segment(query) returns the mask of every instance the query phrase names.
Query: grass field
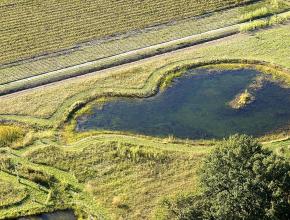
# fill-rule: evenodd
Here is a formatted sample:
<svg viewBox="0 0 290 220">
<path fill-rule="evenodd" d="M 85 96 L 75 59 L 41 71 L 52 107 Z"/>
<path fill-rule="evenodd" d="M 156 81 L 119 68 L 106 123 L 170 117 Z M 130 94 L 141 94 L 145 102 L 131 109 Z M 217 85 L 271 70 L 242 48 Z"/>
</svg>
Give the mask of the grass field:
<svg viewBox="0 0 290 220">
<path fill-rule="evenodd" d="M 1 56 L 0 63 L 9 63 L 20 59 L 51 52 L 70 47 L 73 47 L 80 43 L 95 39 L 133 30 L 168 22 L 173 20 L 177 20 L 202 14 L 238 4 L 249 2 L 249 0 L 237 0 L 183 1 L 158 1 L 154 0 L 142 1 L 100 1 L 90 0 L 84 5 L 82 1 L 77 0 L 71 1 L 66 0 L 61 2 L 49 1 L 44 4 L 42 1 L 33 0 L 29 1 L 5 1 L 1 2 L 0 8 L 1 18 L 0 23 L 2 24 L 0 41 L 3 55 Z M 18 33 L 25 33 L 20 38 Z"/>
<path fill-rule="evenodd" d="M 166 219 L 166 214 L 162 207 L 162 201 L 168 197 L 189 193 L 196 192 L 199 183 L 196 173 L 202 158 L 211 152 L 219 140 L 200 140 L 178 139 L 172 136 L 164 138 L 145 136 L 119 131 L 99 131 L 75 132 L 77 117 L 90 111 L 92 106 L 106 102 L 112 97 L 149 97 L 167 88 L 175 77 L 180 76 L 190 68 L 236 69 L 243 68 L 253 68 L 270 75 L 282 86 L 290 88 L 290 40 L 289 35 L 290 23 L 286 21 L 280 24 L 270 25 L 271 18 L 260 18 L 267 22 L 267 28 L 257 30 L 253 32 L 244 32 L 175 51 L 173 50 L 187 41 L 169 44 L 173 51 L 101 71 L 96 71 L 80 76 L 6 95 L 0 98 L 0 219 L 11 218 L 58 210 L 73 209 L 80 219 Z M 258 10 L 269 1 L 258 1 L 257 3 L 214 13 L 201 18 L 192 17 L 250 1 L 221 0 L 201 1 L 105 1 L 89 0 L 84 7 L 82 1 L 49 1 L 45 4 L 36 0 L 5 0 L 0 3 L 0 24 L 5 24 L 1 30 L 0 45 L 4 51 L 0 57 L 0 63 L 12 64 L 0 67 L 0 92 L 4 83 L 76 64 L 164 41 L 214 29 L 261 17 L 269 13 L 268 9 Z M 259 138 L 263 146 L 282 156 L 290 158 L 290 126 L 280 129 Z M 14 66 L 11 62 L 62 49 L 67 49 L 85 41 L 91 41 L 92 45 L 86 45 L 79 50 L 57 56 L 46 55 L 44 59 L 27 60 Z M 108 37 L 116 40 L 95 44 L 90 40 Z M 131 35 L 135 30 L 145 28 L 153 25 L 159 26 L 138 34 Z M 122 57 L 126 59 L 142 58 L 144 54 L 133 53 Z M 107 65 L 121 60 L 113 58 L 93 65 Z M 129 36 L 119 39 L 109 36 L 129 31 Z M 199 41 L 206 40 L 209 35 L 200 35 L 194 40 Z M 229 31 L 239 32 L 239 24 Z M 166 25 L 161 28 L 160 24 L 173 22 Z M 279 10 L 285 10 L 284 4 Z M 248 23 L 254 26 L 256 21 Z M 19 32 L 25 34 L 19 38 Z M 84 71 L 81 67 L 76 71 Z M 217 19 L 223 14 L 223 19 Z M 132 40 L 132 45 L 126 46 Z"/>
<path fill-rule="evenodd" d="M 61 69 L 70 66 L 76 65 L 94 60 L 103 59 L 110 56 L 153 45 L 179 38 L 201 33 L 210 30 L 233 24 L 238 22 L 240 15 L 240 8 L 234 8 L 229 10 L 218 12 L 200 19 L 193 18 L 184 20 L 170 24 L 156 26 L 126 34 L 116 37 L 111 37 L 105 40 L 98 42 L 90 42 L 79 46 L 79 47 L 69 51 L 57 54 L 49 54 L 49 55 L 3 66 L 0 65 L 0 73 L 2 77 L 0 80 L 1 84 L 10 82 L 27 77 Z M 218 19 L 221 15 L 222 16 L 228 19 L 222 20 Z"/>
</svg>

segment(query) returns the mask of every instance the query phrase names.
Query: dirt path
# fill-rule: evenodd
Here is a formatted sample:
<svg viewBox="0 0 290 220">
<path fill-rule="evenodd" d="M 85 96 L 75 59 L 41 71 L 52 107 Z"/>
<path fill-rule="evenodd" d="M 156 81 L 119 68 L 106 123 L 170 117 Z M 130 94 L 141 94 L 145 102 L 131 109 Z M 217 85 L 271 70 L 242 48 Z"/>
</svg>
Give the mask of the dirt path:
<svg viewBox="0 0 290 220">
<path fill-rule="evenodd" d="M 43 89 L 54 85 L 66 83 L 72 80 L 91 76 L 98 74 L 102 74 L 103 75 L 115 70 L 117 70 L 121 68 L 126 68 L 132 65 L 141 64 L 155 59 L 164 57 L 176 54 L 176 53 L 185 52 L 189 50 L 196 49 L 219 43 L 220 42 L 227 41 L 238 36 L 240 34 L 235 34 L 233 35 L 227 36 L 219 39 L 192 46 L 187 47 L 182 49 L 178 49 L 173 51 L 157 55 L 152 56 L 148 58 L 140 59 L 136 61 L 128 62 L 124 64 L 118 65 L 101 70 L 88 73 L 76 76 L 61 80 L 37 86 L 19 91 L 7 94 L 0 96 L 0 100 L 2 96 L 3 97 L 10 97 L 28 92 L 29 91 L 39 89 Z M 72 68 L 77 68 L 76 66 Z M 82 64 L 80 65 L 84 65 L 86 64 Z M 130 53 L 132 52 L 127 52 Z"/>
<path fill-rule="evenodd" d="M 209 41 L 215 40 L 221 38 L 238 33 L 239 28 L 237 24 L 205 32 L 198 34 L 196 34 L 181 38 L 165 42 L 159 44 L 155 44 L 150 46 L 137 49 L 122 53 L 112 55 L 104 57 L 91 61 L 76 65 L 56 70 L 49 72 L 45 72 L 35 75 L 23 78 L 18 80 L 12 81 L 5 83 L 1 83 L 0 86 L 11 86 L 15 84 L 20 82 L 24 82 L 27 80 L 35 80 L 40 79 L 44 77 L 54 76 L 55 75 L 60 74 L 65 71 L 74 71 L 80 68 L 87 67 L 91 66 L 97 63 L 110 59 L 117 59 L 121 57 L 131 56 L 135 54 L 144 54 L 146 57 L 146 51 L 150 51 L 149 53 L 155 50 L 156 51 L 161 48 L 165 48 L 165 52 L 157 52 L 153 55 L 147 56 L 152 58 L 152 56 L 170 52 L 177 49 L 173 48 L 175 46 L 180 49 L 185 47 L 189 47 L 195 45 L 202 44 Z M 180 46 L 176 46 L 176 45 L 183 44 Z M 172 47 L 173 49 L 169 49 Z M 0 94 L 1 96 L 1 89 Z"/>
</svg>

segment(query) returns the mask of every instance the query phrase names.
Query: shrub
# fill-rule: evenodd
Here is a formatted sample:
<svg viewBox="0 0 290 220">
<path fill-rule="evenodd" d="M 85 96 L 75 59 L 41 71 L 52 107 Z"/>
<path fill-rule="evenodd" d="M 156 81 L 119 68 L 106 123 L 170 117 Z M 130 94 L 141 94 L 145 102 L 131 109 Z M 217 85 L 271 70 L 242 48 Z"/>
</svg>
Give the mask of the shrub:
<svg viewBox="0 0 290 220">
<path fill-rule="evenodd" d="M 13 170 L 14 169 L 14 165 L 12 161 L 11 157 L 10 157 L 6 155 L 0 155 L 0 170 L 5 171 Z"/>
<path fill-rule="evenodd" d="M 0 195 L 0 209 L 5 209 L 14 205 L 18 205 L 19 204 L 25 200 L 26 197 L 27 199 L 28 194 L 23 186 L 19 185 L 14 185 L 13 183 L 2 180 L 0 180 L 0 190 L 1 188 Z"/>
<path fill-rule="evenodd" d="M 278 15 L 272 16 L 269 21 L 269 25 L 273 25 L 280 24 L 284 23 L 290 19 L 290 13 L 286 13 L 288 14 Z"/>
<path fill-rule="evenodd" d="M 241 25 L 240 27 L 240 31 L 243 32 L 251 31 L 256 30 L 262 28 L 268 27 L 270 26 L 284 23 L 290 19 L 290 12 L 279 15 L 275 15 L 269 18 L 270 19 L 261 20 L 257 20 L 247 23 Z"/>
<path fill-rule="evenodd" d="M 112 201 L 112 205 L 115 207 L 124 209 L 128 209 L 129 208 L 127 204 L 125 203 L 125 199 L 121 196 L 117 196 L 113 197 Z"/>
<path fill-rule="evenodd" d="M 203 196 L 209 205 L 210 209 L 205 211 L 205 215 L 215 219 L 290 219 L 290 206 L 288 201 L 290 190 L 290 164 L 284 158 L 280 157 L 265 149 L 255 140 L 251 137 L 244 135 L 235 135 L 218 145 L 216 149 L 204 160 L 203 165 L 199 173 L 201 184 L 203 188 Z"/>
</svg>

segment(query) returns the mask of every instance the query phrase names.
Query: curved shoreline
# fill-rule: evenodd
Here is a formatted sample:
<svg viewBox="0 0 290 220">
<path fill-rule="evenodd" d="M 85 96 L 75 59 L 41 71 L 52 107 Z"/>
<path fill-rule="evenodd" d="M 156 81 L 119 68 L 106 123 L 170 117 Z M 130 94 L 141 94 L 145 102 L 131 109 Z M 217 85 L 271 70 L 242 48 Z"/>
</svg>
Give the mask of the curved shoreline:
<svg viewBox="0 0 290 220">
<path fill-rule="evenodd" d="M 71 110 L 66 117 L 65 122 L 69 121 L 71 116 L 86 105 L 95 100 L 101 98 L 121 97 L 128 98 L 148 98 L 154 96 L 159 93 L 162 87 L 162 83 L 166 80 L 166 78 L 179 72 L 182 71 L 181 75 L 176 76 L 178 77 L 181 76 L 184 72 L 190 69 L 203 68 L 211 67 L 209 69 L 221 70 L 217 68 L 211 68 L 213 67 L 223 65 L 232 65 L 236 68 L 247 68 L 256 70 L 261 72 L 265 74 L 269 74 L 274 75 L 277 71 L 283 74 L 289 74 L 289 83 L 288 81 L 290 87 L 290 70 L 286 69 L 281 66 L 268 63 L 263 61 L 249 60 L 244 60 L 234 59 L 232 60 L 217 60 L 194 63 L 190 64 L 186 64 L 179 66 L 173 67 L 167 71 L 163 72 L 162 76 L 158 79 L 155 86 L 152 90 L 152 93 L 146 93 L 146 92 L 142 95 L 137 95 L 133 93 L 131 94 L 123 94 L 125 95 L 114 93 L 107 93 L 105 92 L 101 95 L 90 97 L 88 100 L 80 101 L 76 104 L 71 105 Z M 143 89 L 149 82 L 154 76 L 155 71 L 149 77 L 144 85 Z M 227 70 L 229 68 L 222 68 L 223 70 Z M 270 73 L 266 73 L 266 71 L 271 71 Z M 163 71 L 159 70 L 158 73 Z"/>
<path fill-rule="evenodd" d="M 120 95 L 114 96 L 115 95 L 109 96 L 104 96 L 98 97 L 95 99 L 104 98 L 143 98 L 147 98 L 155 96 L 162 90 L 171 84 L 166 84 L 166 87 L 163 86 L 163 84 L 166 80 L 167 77 L 174 76 L 170 79 L 170 83 L 174 79 L 180 77 L 188 70 L 193 68 L 191 66 L 187 66 L 185 69 L 179 68 L 174 69 L 171 73 L 170 71 L 162 77 L 162 80 L 159 80 L 155 89 L 154 87 L 154 93 L 148 94 L 145 96 L 139 97 L 141 96 L 134 96 L 133 94 L 124 96 Z M 240 69 L 244 68 L 258 71 L 264 74 L 273 74 L 273 72 L 264 72 L 270 69 L 265 70 L 258 65 L 264 64 L 264 62 L 259 62 L 259 64 L 253 64 L 247 60 L 245 63 L 222 63 L 224 62 L 214 64 L 206 65 L 198 67 L 195 67 L 196 69 L 201 68 L 206 68 L 210 67 L 209 71 L 214 70 L 223 71 L 221 70 L 234 69 Z M 287 128 L 290 124 L 286 124 L 285 126 L 270 131 L 265 133 L 265 135 L 261 135 L 256 138 L 261 139 L 268 139 L 268 137 L 275 135 L 275 136 L 283 134 L 283 127 Z M 68 117 L 66 122 L 73 122 L 74 126 L 73 131 L 76 127 L 76 121 L 75 123 L 76 118 L 85 113 L 77 113 L 78 110 L 82 109 L 82 107 L 74 111 L 70 117 Z M 101 133 L 112 134 L 137 135 L 132 132 L 120 131 L 102 130 L 102 129 L 96 133 Z M 93 134 L 95 130 L 90 130 L 84 131 L 78 132 L 80 131 L 75 131 L 75 133 L 91 133 Z M 274 80 L 280 85 L 285 85 L 285 82 L 281 82 Z M 273 68 L 271 71 L 277 71 L 277 66 L 273 66 L 276 68 L 274 69 L 272 66 L 269 68 Z M 211 141 L 216 141 L 216 139 L 205 139 Z M 222 65 L 232 65 L 230 67 L 228 66 L 226 68 Z M 88 108 L 90 108 L 90 102 L 86 104 L 84 106 L 88 104 Z M 266 67 L 268 68 L 270 67 L 266 63 Z M 145 136 L 149 136 L 140 134 L 138 135 Z M 279 71 L 284 70 L 285 69 L 279 69 Z M 287 83 L 287 87 L 290 86 L 290 82 L 289 85 Z M 290 72 L 289 75 L 290 78 Z M 180 138 L 175 138 L 178 139 Z"/>
</svg>

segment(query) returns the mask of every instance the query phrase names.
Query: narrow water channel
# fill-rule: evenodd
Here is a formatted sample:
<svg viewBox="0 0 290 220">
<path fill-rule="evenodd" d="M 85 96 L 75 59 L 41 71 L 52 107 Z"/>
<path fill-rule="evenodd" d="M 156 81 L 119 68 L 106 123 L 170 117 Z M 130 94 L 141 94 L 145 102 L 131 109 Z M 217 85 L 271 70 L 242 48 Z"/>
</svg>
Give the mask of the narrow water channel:
<svg viewBox="0 0 290 220">
<path fill-rule="evenodd" d="M 72 210 L 65 210 L 63 211 L 57 211 L 50 213 L 44 213 L 39 215 L 24 217 L 18 218 L 18 220 L 75 220 L 77 219 Z"/>
</svg>

